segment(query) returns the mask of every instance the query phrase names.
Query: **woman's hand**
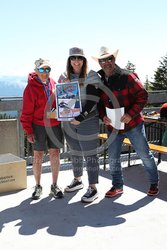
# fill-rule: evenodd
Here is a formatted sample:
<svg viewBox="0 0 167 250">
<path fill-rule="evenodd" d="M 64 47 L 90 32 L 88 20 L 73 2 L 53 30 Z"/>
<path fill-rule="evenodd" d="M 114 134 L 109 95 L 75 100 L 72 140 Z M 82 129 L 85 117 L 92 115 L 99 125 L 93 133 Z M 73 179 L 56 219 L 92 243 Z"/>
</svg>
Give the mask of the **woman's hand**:
<svg viewBox="0 0 167 250">
<path fill-rule="evenodd" d="M 35 138 L 34 134 L 29 134 L 31 135 L 27 135 L 27 139 L 29 143 L 35 143 Z"/>
<path fill-rule="evenodd" d="M 80 122 L 74 119 L 69 122 L 74 125 L 79 125 L 80 123 Z"/>
</svg>

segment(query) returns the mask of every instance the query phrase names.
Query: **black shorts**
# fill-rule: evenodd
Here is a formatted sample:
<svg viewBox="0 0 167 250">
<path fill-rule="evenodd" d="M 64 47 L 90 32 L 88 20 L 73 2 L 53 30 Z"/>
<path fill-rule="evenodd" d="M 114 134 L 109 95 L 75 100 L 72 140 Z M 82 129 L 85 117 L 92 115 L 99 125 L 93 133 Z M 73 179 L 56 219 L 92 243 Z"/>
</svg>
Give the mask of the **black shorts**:
<svg viewBox="0 0 167 250">
<path fill-rule="evenodd" d="M 59 149 L 63 147 L 63 133 L 61 128 L 61 124 L 60 124 L 56 126 L 48 127 L 42 126 L 35 124 L 33 124 L 33 129 L 35 137 L 35 143 L 31 145 L 33 145 L 33 149 L 37 151 L 44 151 L 51 148 L 55 148 Z"/>
</svg>

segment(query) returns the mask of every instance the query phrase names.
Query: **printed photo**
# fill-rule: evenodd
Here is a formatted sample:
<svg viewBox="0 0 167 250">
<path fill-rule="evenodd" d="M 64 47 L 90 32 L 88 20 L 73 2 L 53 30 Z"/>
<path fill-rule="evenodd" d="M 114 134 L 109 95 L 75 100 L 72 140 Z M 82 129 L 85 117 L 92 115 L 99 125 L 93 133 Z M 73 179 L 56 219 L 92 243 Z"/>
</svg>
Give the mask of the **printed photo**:
<svg viewBox="0 0 167 250">
<path fill-rule="evenodd" d="M 69 82 L 71 83 L 66 83 L 56 84 L 56 95 L 57 113 L 57 119 L 61 121 L 67 121 L 71 120 L 75 117 L 79 115 L 81 111 L 81 103 L 79 87 L 79 83 L 77 82 Z"/>
</svg>

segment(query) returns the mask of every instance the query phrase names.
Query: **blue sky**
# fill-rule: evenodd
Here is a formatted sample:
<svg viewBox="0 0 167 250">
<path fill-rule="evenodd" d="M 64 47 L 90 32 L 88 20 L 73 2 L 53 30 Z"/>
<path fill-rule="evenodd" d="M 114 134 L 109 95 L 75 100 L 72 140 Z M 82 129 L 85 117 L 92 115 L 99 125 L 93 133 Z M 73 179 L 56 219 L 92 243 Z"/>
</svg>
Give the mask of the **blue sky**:
<svg viewBox="0 0 167 250">
<path fill-rule="evenodd" d="M 159 65 L 159 60 L 167 54 L 167 34 L 166 30 L 167 20 L 167 0 L 116 0 L 105 0 L 101 1 L 93 0 L 86 0 L 82 1 L 78 0 L 27 0 L 0 0 L 0 30 L 1 34 L 0 45 L 0 76 L 9 75 L 14 75 L 18 76 L 23 75 L 27 76 L 29 72 L 34 69 L 34 61 L 40 57 L 50 59 L 52 66 L 51 76 L 56 80 L 61 72 L 65 71 L 66 61 L 68 56 L 69 48 L 76 46 L 83 48 L 89 63 L 89 68 L 95 70 L 99 69 L 98 64 L 90 57 L 98 53 L 100 46 L 106 46 L 113 50 L 119 49 L 119 53 L 116 61 L 119 66 L 123 67 L 127 64 L 128 60 L 136 65 L 136 71 L 143 82 L 148 74 L 149 81 L 153 76 L 154 72 Z"/>
</svg>

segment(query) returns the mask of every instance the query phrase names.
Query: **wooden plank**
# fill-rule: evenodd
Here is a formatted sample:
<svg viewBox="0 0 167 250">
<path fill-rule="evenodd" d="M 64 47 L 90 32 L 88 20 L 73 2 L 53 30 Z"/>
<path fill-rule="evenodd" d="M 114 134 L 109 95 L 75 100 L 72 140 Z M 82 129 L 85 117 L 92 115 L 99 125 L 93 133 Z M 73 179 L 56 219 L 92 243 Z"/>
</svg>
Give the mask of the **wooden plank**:
<svg viewBox="0 0 167 250">
<path fill-rule="evenodd" d="M 161 145 L 157 145 L 155 144 L 149 143 L 149 146 L 150 150 L 155 151 L 159 153 L 167 154 L 167 147 Z M 103 133 L 98 135 L 99 139 L 103 140 L 107 140 L 108 138 L 108 137 L 107 133 Z M 125 144 L 129 146 L 132 146 L 130 140 L 127 138 L 125 138 L 123 142 Z"/>
<path fill-rule="evenodd" d="M 159 145 L 149 143 L 149 146 L 150 150 L 165 154 L 167 154 L 167 147 Z"/>
<path fill-rule="evenodd" d="M 108 137 L 107 133 L 101 133 L 103 134 L 99 134 L 98 137 L 99 139 L 103 140 L 107 140 L 108 138 Z"/>
</svg>

